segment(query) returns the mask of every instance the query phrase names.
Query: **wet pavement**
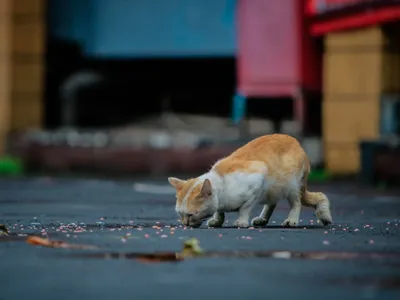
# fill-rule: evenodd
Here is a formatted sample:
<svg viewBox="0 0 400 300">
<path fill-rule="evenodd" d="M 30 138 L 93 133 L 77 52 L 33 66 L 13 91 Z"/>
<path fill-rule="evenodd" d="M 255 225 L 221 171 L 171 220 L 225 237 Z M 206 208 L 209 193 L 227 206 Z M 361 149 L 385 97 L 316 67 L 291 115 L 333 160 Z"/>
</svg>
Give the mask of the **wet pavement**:
<svg viewBox="0 0 400 300">
<path fill-rule="evenodd" d="M 0 179 L 0 224 L 6 224 L 10 236 L 0 237 L 0 300 L 19 299 L 196 299 L 358 299 L 400 299 L 400 196 L 393 195 L 379 196 L 373 193 L 362 193 L 348 185 L 344 189 L 331 184 L 309 189 L 325 191 L 331 200 L 334 225 L 327 227 L 320 227 L 311 209 L 303 208 L 300 227 L 295 229 L 280 228 L 279 224 L 284 220 L 288 212 L 287 204 L 282 202 L 275 211 L 268 228 L 238 229 L 229 227 L 237 214 L 228 214 L 226 227 L 219 229 L 191 229 L 180 226 L 174 211 L 174 197 L 169 186 L 152 186 L 156 182 L 69 179 L 29 178 L 29 179 Z M 135 255 L 181 251 L 183 242 L 192 237 L 197 238 L 207 255 L 203 257 L 149 264 L 135 259 Z M 30 234 L 74 244 L 95 246 L 99 249 L 69 249 L 47 248 L 26 243 L 26 239 Z"/>
</svg>

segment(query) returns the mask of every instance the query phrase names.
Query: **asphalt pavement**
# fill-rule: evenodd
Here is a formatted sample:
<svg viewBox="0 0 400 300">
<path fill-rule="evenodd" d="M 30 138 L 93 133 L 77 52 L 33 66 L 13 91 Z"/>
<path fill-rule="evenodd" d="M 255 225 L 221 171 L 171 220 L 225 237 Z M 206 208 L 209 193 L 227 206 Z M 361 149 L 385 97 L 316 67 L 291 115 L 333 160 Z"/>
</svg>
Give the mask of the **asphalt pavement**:
<svg viewBox="0 0 400 300">
<path fill-rule="evenodd" d="M 278 225 L 286 218 L 288 211 L 287 203 L 281 202 L 275 211 L 267 228 L 236 229 L 230 226 L 237 214 L 228 214 L 225 228 L 209 229 L 204 226 L 198 229 L 185 228 L 179 224 L 174 208 L 174 196 L 170 186 L 158 181 L 144 180 L 127 181 L 36 177 L 38 178 L 0 179 L 0 223 L 8 227 L 9 235 L 0 238 L 0 300 L 24 299 L 99 299 L 309 299 L 400 299 L 400 195 L 380 195 L 370 192 L 361 193 L 349 183 L 344 189 L 333 184 L 309 188 L 325 192 L 331 200 L 334 225 L 321 227 L 311 209 L 303 208 L 300 227 L 294 229 L 282 228 Z M 150 263 L 121 256 L 125 253 L 181 252 L 183 242 L 192 237 L 197 238 L 203 250 L 221 254 L 210 257 L 193 258 L 182 261 Z M 35 235 L 74 244 L 98 246 L 97 250 L 49 248 L 28 244 L 25 238 Z M 274 250 L 282 251 L 279 257 L 266 257 L 259 254 Z M 121 254 L 115 257 L 109 253 Z"/>
</svg>

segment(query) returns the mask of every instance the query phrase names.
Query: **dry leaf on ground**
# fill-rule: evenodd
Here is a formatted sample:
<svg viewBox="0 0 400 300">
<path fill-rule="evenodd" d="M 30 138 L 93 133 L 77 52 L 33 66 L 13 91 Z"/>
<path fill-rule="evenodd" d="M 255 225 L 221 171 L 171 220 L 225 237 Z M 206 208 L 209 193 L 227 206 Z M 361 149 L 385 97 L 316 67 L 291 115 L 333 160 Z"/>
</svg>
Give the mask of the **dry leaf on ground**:
<svg viewBox="0 0 400 300">
<path fill-rule="evenodd" d="M 61 241 L 53 241 L 48 239 L 35 236 L 31 236 L 26 239 L 26 241 L 28 244 L 46 247 L 53 248 L 75 249 L 85 250 L 88 249 L 96 249 L 99 247 L 89 245 L 71 244 Z"/>
</svg>

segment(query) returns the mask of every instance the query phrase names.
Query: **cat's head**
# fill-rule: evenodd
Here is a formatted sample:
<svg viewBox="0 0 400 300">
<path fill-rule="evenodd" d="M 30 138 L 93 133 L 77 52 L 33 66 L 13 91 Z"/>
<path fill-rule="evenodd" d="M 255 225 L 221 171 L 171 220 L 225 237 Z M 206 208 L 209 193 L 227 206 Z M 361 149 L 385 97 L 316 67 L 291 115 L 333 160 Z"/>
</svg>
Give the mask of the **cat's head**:
<svg viewBox="0 0 400 300">
<path fill-rule="evenodd" d="M 208 179 L 195 178 L 197 179 L 182 180 L 174 177 L 169 177 L 168 180 L 171 185 L 176 189 L 176 206 L 175 208 L 183 224 L 192 227 L 200 227 L 204 220 L 212 216 L 217 210 L 217 199 L 212 187 L 212 182 Z"/>
</svg>

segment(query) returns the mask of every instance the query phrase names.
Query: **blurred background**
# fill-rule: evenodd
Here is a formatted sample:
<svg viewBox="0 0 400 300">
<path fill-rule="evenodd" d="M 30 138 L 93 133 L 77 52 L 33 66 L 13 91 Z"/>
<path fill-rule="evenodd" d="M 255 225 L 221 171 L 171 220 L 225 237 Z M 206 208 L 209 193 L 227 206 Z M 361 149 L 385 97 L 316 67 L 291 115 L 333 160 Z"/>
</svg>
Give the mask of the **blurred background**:
<svg viewBox="0 0 400 300">
<path fill-rule="evenodd" d="M 316 180 L 328 180 L 335 177 L 353 177 L 370 184 L 398 182 L 400 177 L 400 149 L 398 141 L 400 130 L 400 1 L 379 0 L 112 0 L 0 0 L 0 174 L 21 174 L 38 171 L 65 174 L 72 172 L 162 176 L 166 174 L 197 174 L 208 169 L 213 162 L 254 137 L 275 132 L 286 133 L 299 139 L 310 157 L 314 170 L 310 177 Z"/>
</svg>

